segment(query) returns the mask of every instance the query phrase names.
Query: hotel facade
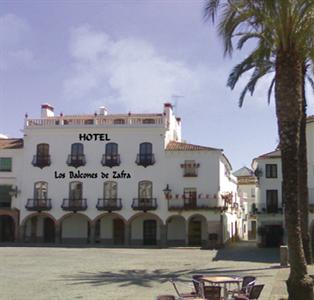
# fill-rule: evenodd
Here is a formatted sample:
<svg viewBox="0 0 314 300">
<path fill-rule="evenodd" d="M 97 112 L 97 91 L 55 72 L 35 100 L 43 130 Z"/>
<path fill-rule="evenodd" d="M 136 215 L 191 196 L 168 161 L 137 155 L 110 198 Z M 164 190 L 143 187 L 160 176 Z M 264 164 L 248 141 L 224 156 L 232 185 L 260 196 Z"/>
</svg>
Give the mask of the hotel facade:
<svg viewBox="0 0 314 300">
<path fill-rule="evenodd" d="M 55 116 L 53 106 L 44 103 L 41 108 L 41 117 L 36 119 L 25 116 L 24 136 L 20 139 L 0 138 L 0 242 L 65 243 L 83 243 L 124 246 L 185 246 L 218 247 L 238 237 L 243 237 L 243 206 L 237 194 L 237 180 L 232 174 L 231 165 L 221 149 L 189 144 L 181 139 L 181 120 L 175 116 L 170 103 L 165 103 L 162 112 L 153 114 L 111 114 L 103 107 L 94 115 Z"/>
</svg>

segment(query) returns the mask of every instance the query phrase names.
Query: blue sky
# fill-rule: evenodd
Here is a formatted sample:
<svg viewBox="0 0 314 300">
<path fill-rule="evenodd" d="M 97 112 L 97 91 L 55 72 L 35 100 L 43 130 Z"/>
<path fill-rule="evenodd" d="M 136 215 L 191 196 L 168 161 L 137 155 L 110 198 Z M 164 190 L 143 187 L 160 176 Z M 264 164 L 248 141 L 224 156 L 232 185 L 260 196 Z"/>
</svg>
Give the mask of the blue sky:
<svg viewBox="0 0 314 300">
<path fill-rule="evenodd" d="M 245 165 L 250 166 L 252 159 L 258 155 L 273 150 L 278 142 L 274 104 L 267 105 L 267 89 L 270 81 L 266 79 L 259 84 L 253 97 L 247 96 L 243 108 L 238 108 L 238 98 L 245 81 L 244 77 L 238 88 L 233 91 L 226 87 L 226 81 L 229 73 L 234 65 L 242 60 L 249 52 L 246 48 L 240 53 L 234 53 L 232 59 L 223 55 L 222 45 L 212 25 L 204 22 L 203 15 L 204 1 L 192 0 L 167 0 L 65 1 L 59 0 L 34 1 L 0 0 L 0 132 L 11 137 L 21 137 L 25 112 L 33 119 L 40 116 L 40 104 L 47 102 L 53 105 L 56 113 L 72 114 L 93 113 L 103 104 L 113 113 L 142 112 L 161 112 L 163 102 L 173 102 L 177 99 L 176 107 L 177 115 L 182 118 L 183 137 L 187 142 L 214 147 L 223 148 L 235 170 Z M 308 92 L 309 114 L 313 114 L 313 96 Z M 176 98 L 172 95 L 179 95 L 183 97 Z"/>
</svg>

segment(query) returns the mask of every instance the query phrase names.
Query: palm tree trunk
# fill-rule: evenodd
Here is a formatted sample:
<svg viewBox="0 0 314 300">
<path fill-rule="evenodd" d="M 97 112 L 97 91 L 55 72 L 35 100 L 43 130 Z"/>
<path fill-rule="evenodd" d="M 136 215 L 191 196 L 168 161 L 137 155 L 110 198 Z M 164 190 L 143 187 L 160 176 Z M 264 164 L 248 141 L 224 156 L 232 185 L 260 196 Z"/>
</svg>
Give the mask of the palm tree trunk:
<svg viewBox="0 0 314 300">
<path fill-rule="evenodd" d="M 299 191 L 299 199 L 301 222 L 301 226 L 302 242 L 305 256 L 307 265 L 312 263 L 312 257 L 311 244 L 309 230 L 309 212 L 308 189 L 307 159 L 306 126 L 306 109 L 305 86 L 305 74 L 306 70 L 304 64 L 303 65 L 302 71 L 303 75 L 302 80 L 303 80 L 302 91 L 302 111 L 300 129 L 300 134 L 299 157 L 299 179 L 298 183 Z"/>
<path fill-rule="evenodd" d="M 297 52 L 291 47 L 287 50 L 279 49 L 277 54 L 276 63 L 276 84 L 275 88 L 276 110 L 280 143 L 282 161 L 283 187 L 283 192 L 285 204 L 285 217 L 288 241 L 290 268 L 290 273 L 287 282 L 287 287 L 289 295 L 289 300 L 313 300 L 313 286 L 311 278 L 307 274 L 307 268 L 302 244 L 301 231 L 300 210 L 298 202 L 298 174 L 299 166 L 298 162 L 300 134 L 301 111 L 302 105 L 302 64 L 298 58 Z"/>
</svg>

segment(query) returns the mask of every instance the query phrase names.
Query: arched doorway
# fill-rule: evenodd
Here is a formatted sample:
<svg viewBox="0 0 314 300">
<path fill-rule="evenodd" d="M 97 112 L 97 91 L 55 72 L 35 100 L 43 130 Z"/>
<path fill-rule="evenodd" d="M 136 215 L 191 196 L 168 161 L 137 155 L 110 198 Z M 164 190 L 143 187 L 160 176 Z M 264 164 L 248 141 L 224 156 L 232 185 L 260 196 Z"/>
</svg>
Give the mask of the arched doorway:
<svg viewBox="0 0 314 300">
<path fill-rule="evenodd" d="M 14 242 L 15 238 L 14 236 L 15 230 L 15 226 L 14 219 L 10 216 L 5 215 L 1 215 L 0 218 L 0 242 Z"/>
<path fill-rule="evenodd" d="M 119 214 L 113 213 L 106 213 L 98 217 L 95 221 L 95 242 L 102 243 L 108 245 L 117 245 L 117 246 L 125 244 L 125 221 Z"/>
<path fill-rule="evenodd" d="M 198 215 L 189 218 L 188 225 L 188 242 L 190 246 L 203 246 L 206 244 L 207 236 L 207 222 L 204 216 Z"/>
<path fill-rule="evenodd" d="M 66 215 L 59 221 L 61 229 L 61 239 L 62 243 L 72 243 L 76 244 L 83 243 L 88 243 L 90 240 L 90 221 L 88 217 L 82 214 L 78 213 L 71 213 L 67 215 Z"/>
<path fill-rule="evenodd" d="M 136 245 L 151 246 L 162 245 L 161 238 L 160 226 L 163 224 L 161 220 L 158 216 L 151 213 L 140 213 L 133 216 L 129 221 L 131 232 L 131 245 Z"/>
<path fill-rule="evenodd" d="M 166 223 L 167 227 L 167 245 L 170 246 L 184 246 L 186 243 L 186 222 L 183 216 L 172 216 L 167 219 Z"/>
<path fill-rule="evenodd" d="M 37 243 L 35 242 L 44 243 L 54 243 L 55 241 L 55 221 L 52 216 L 49 215 L 44 213 L 38 213 L 40 214 L 31 215 L 27 217 L 23 223 L 25 224 L 24 239 L 24 241 L 28 242 Z"/>
</svg>

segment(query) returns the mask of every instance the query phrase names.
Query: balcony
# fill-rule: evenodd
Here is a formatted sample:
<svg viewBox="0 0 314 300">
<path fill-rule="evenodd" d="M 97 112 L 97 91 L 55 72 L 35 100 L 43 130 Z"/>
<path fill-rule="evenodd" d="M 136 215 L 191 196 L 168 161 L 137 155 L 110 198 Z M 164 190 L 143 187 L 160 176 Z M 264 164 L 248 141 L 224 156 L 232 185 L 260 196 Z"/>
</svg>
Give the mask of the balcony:
<svg viewBox="0 0 314 300">
<path fill-rule="evenodd" d="M 84 154 L 76 155 L 70 155 L 72 154 L 68 155 L 67 164 L 68 166 L 72 166 L 76 168 L 82 166 L 84 166 L 86 163 L 85 155 Z"/>
<path fill-rule="evenodd" d="M 96 208 L 101 211 L 109 211 L 107 212 L 118 211 L 122 209 L 122 207 L 121 198 L 100 198 L 97 203 Z"/>
<path fill-rule="evenodd" d="M 259 214 L 282 214 L 283 212 L 283 208 L 281 207 L 273 206 L 275 207 L 269 206 L 267 207 L 263 207 L 259 210 L 256 210 L 256 213 Z"/>
<path fill-rule="evenodd" d="M 146 167 L 155 163 L 155 159 L 154 154 L 150 153 L 148 154 L 137 154 L 136 163 L 138 165 L 140 165 Z"/>
<path fill-rule="evenodd" d="M 32 162 L 33 166 L 41 168 L 48 166 L 50 166 L 51 162 L 50 157 L 50 155 L 34 155 L 33 158 Z"/>
<path fill-rule="evenodd" d="M 43 211 L 47 211 L 51 210 L 52 206 L 51 205 L 51 199 L 28 199 L 25 208 L 29 211 L 36 211 L 40 212 Z"/>
<path fill-rule="evenodd" d="M 61 208 L 66 211 L 71 211 L 75 212 L 80 211 L 85 211 L 87 208 L 87 200 L 85 199 L 63 199 L 63 204 L 62 202 Z"/>
<path fill-rule="evenodd" d="M 119 166 L 121 162 L 120 159 L 120 155 L 118 154 L 112 155 L 108 155 L 104 154 L 102 158 L 101 163 L 103 166 L 107 166 L 111 168 L 115 166 Z"/>
<path fill-rule="evenodd" d="M 133 210 L 138 210 L 146 212 L 146 211 L 151 210 L 156 210 L 157 208 L 157 203 L 156 198 L 134 198 L 133 201 L 132 206 Z"/>
<path fill-rule="evenodd" d="M 223 207 L 218 205 L 218 201 L 217 199 L 209 198 L 185 198 L 180 197 L 176 198 L 173 198 L 169 199 L 168 204 L 168 210 L 171 211 L 178 211 L 197 210 L 219 210 L 224 209 Z"/>
</svg>

